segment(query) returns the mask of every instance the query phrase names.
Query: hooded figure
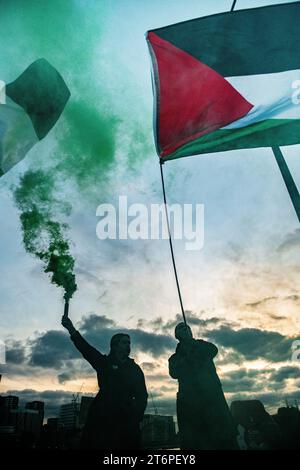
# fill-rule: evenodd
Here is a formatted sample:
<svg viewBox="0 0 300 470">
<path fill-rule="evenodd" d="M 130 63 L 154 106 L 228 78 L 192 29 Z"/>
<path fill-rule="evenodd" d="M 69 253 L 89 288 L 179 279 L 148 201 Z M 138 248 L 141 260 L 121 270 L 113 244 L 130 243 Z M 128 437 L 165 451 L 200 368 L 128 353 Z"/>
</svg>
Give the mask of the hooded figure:
<svg viewBox="0 0 300 470">
<path fill-rule="evenodd" d="M 89 410 L 81 441 L 81 447 L 88 449 L 106 450 L 139 449 L 141 445 L 141 439 L 140 426 L 147 403 L 147 393 L 144 376 L 140 367 L 129 357 L 130 351 L 130 337 L 126 334 L 117 334 L 112 337 L 110 344 L 111 349 L 109 355 L 104 355 L 90 345 L 74 327 L 69 317 L 63 317 L 62 324 L 70 333 L 71 339 L 76 347 L 97 372 L 99 391 L 93 401 Z"/>
<path fill-rule="evenodd" d="M 190 327 L 183 323 L 179 323 L 175 329 L 175 336 L 179 343 L 174 354 L 169 359 L 169 373 L 171 377 L 178 380 L 179 386 L 177 397 L 177 415 L 181 450 L 237 449 L 236 436 L 236 431 L 231 414 L 224 396 L 221 384 L 214 365 L 213 359 L 218 353 L 217 347 L 211 343 L 201 340 L 194 340 Z"/>
</svg>

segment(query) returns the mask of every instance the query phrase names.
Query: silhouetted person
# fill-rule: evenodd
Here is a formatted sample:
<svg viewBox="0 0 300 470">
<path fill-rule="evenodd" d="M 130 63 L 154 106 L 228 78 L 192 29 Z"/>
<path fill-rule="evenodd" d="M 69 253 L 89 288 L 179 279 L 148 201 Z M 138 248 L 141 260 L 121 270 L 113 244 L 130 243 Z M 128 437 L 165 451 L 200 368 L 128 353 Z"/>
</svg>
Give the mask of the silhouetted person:
<svg viewBox="0 0 300 470">
<path fill-rule="evenodd" d="M 279 426 L 273 418 L 265 409 L 263 404 L 258 400 L 239 400 L 231 403 L 231 407 L 230 407 L 233 418 L 236 425 L 242 426 L 244 430 L 244 440 L 248 450 L 272 450 L 279 449 L 282 445 L 282 437 Z"/>
<path fill-rule="evenodd" d="M 175 329 L 175 336 L 179 343 L 174 354 L 169 359 L 169 371 L 171 378 L 178 379 L 179 387 L 177 398 L 177 415 L 181 450 L 230 449 L 237 449 L 236 436 L 237 432 L 222 389 L 213 361 L 218 352 L 217 347 L 211 343 L 201 340 L 194 340 L 190 327 L 180 322 Z"/>
<path fill-rule="evenodd" d="M 63 316 L 62 324 L 69 332 L 72 340 L 76 347 L 97 372 L 98 384 L 100 389 L 90 408 L 81 441 L 81 447 L 91 449 L 138 449 L 141 444 L 140 426 L 147 403 L 147 393 L 144 376 L 140 367 L 129 357 L 130 351 L 130 337 L 126 334 L 116 334 L 111 338 L 109 355 L 102 354 L 88 343 L 74 327 L 69 317 Z"/>
</svg>

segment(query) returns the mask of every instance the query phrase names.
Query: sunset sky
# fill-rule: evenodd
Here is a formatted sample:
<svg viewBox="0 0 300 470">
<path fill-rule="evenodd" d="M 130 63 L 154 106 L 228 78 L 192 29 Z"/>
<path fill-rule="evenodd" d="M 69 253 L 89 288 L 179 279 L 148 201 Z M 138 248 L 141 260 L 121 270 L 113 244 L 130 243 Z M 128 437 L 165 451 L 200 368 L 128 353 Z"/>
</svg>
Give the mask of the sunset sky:
<svg viewBox="0 0 300 470">
<path fill-rule="evenodd" d="M 30 151 L 25 159 L 0 179 L 0 339 L 6 343 L 7 364 L 0 364 L 0 394 L 15 393 L 24 401 L 42 398 L 46 403 L 46 416 L 56 415 L 59 404 L 70 401 L 74 392 L 97 393 L 96 374 L 74 348 L 60 322 L 63 311 L 63 292 L 51 283 L 40 261 L 26 252 L 23 245 L 19 213 L 12 195 L 25 171 L 39 171 L 52 183 L 48 201 L 54 218 L 68 225 L 66 232 L 75 261 L 75 271 L 78 287 L 70 306 L 70 316 L 84 337 L 106 354 L 112 333 L 128 331 L 132 339 L 132 356 L 143 368 L 148 386 L 159 412 L 175 414 L 176 381 L 168 377 L 167 360 L 175 348 L 174 327 L 180 319 L 180 310 L 167 240 L 99 240 L 96 235 L 96 208 L 103 203 L 116 204 L 120 195 L 126 195 L 129 203 L 162 203 L 162 195 L 158 159 L 155 149 L 152 130 L 153 104 L 149 55 L 145 39 L 147 30 L 189 19 L 229 10 L 232 1 L 166 0 L 53 0 L 49 2 L 11 0 L 0 4 L 0 80 L 10 83 L 38 58 L 44 57 L 61 73 L 71 92 L 71 97 L 60 119 L 50 133 Z M 214 342 L 220 350 L 215 362 L 229 402 L 241 398 L 261 398 L 268 411 L 274 412 L 288 397 L 291 403 L 300 398 L 300 364 L 291 360 L 293 340 L 300 339 L 300 231 L 299 224 L 275 160 L 270 149 L 255 149 L 188 157 L 164 164 L 165 182 L 169 203 L 204 204 L 204 245 L 202 251 L 187 251 L 183 241 L 174 241 L 174 247 L 184 306 L 195 336 Z M 281 148 L 298 187 L 300 187 L 299 145 Z M 281 1 L 238 0 L 236 8 L 247 8 L 288 2 Z M 61 208 L 61 201 L 70 205 L 68 216 Z M 148 412 L 154 412 L 149 399 Z"/>
</svg>

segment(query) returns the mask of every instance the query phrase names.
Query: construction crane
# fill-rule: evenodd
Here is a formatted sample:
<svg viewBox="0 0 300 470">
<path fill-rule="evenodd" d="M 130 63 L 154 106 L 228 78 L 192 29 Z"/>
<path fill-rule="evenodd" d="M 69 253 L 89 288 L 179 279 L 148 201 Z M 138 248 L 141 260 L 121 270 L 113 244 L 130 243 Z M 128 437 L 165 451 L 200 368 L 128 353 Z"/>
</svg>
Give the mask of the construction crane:
<svg viewBox="0 0 300 470">
<path fill-rule="evenodd" d="M 84 385 L 84 381 L 81 385 L 80 389 L 75 395 L 75 393 L 71 396 L 73 396 L 72 402 L 74 407 L 74 410 L 76 418 L 76 426 L 78 426 L 79 420 L 80 409 L 79 402 L 79 397 L 82 391 Z"/>
</svg>

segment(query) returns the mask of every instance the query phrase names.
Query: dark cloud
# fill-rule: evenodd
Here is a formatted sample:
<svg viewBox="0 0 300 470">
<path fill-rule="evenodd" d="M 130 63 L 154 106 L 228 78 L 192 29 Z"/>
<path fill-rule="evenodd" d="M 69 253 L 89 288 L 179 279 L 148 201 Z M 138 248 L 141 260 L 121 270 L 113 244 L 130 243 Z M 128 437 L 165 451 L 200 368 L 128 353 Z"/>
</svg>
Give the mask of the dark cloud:
<svg viewBox="0 0 300 470">
<path fill-rule="evenodd" d="M 83 380 L 95 377 L 95 372 L 94 370 L 87 361 L 82 360 L 80 355 L 80 359 L 76 360 L 70 360 L 65 362 L 63 366 L 62 370 L 57 376 L 58 381 L 60 384 L 64 384 L 70 381 L 75 380 Z"/>
<path fill-rule="evenodd" d="M 26 350 L 23 342 L 15 340 L 8 340 L 5 342 L 6 350 L 6 360 L 8 364 L 16 364 L 18 365 L 24 363 L 26 360 Z"/>
<path fill-rule="evenodd" d="M 108 318 L 104 315 L 97 315 L 94 313 L 91 314 L 83 317 L 82 321 L 80 323 L 80 329 L 91 334 L 94 331 L 100 331 L 103 329 L 115 328 L 116 324 L 113 320 Z"/>
<path fill-rule="evenodd" d="M 84 369 L 76 360 L 82 357 L 70 340 L 69 335 L 64 331 L 49 330 L 45 333 L 27 342 L 27 346 L 30 350 L 28 357 L 28 366 L 27 373 L 30 374 L 30 367 L 51 368 L 59 372 L 58 377 L 59 382 L 62 383 L 78 378 L 79 374 L 90 375 L 90 369 L 88 365 Z M 133 356 L 140 351 L 148 353 L 155 357 L 162 355 L 175 349 L 176 343 L 174 339 L 168 335 L 152 333 L 139 329 L 130 329 L 117 327 L 116 323 L 112 320 L 104 316 L 99 316 L 93 314 L 84 317 L 80 324 L 80 330 L 88 342 L 89 342 L 103 353 L 108 353 L 110 346 L 110 340 L 113 335 L 120 332 L 126 333 L 130 335 L 132 342 L 132 350 Z M 24 358 L 24 349 L 20 342 L 14 342 L 14 348 L 11 349 L 11 356 L 16 362 L 18 358 Z"/>
<path fill-rule="evenodd" d="M 246 360 L 255 360 L 259 358 L 262 358 L 271 362 L 278 362 L 287 360 L 291 358 L 292 350 L 292 342 L 298 338 L 294 337 L 287 337 L 275 332 L 251 328 L 244 328 L 237 330 L 235 330 L 227 326 L 221 326 L 220 328 L 205 332 L 208 339 L 214 342 L 219 346 L 232 349 L 242 355 Z"/>
<path fill-rule="evenodd" d="M 168 335 L 150 333 L 148 332 L 136 329 L 137 330 L 128 330 L 129 333 L 136 348 L 144 352 L 152 354 L 155 358 L 166 353 L 174 350 L 176 346 L 176 342 L 173 338 Z"/>
<path fill-rule="evenodd" d="M 205 320 L 198 318 L 195 314 L 190 314 L 192 325 L 202 326 L 205 338 L 219 346 L 219 354 L 216 359 L 216 365 L 234 364 L 240 366 L 239 370 L 223 374 L 222 381 L 225 392 L 233 395 L 245 393 L 249 395 L 264 391 L 280 391 L 283 395 L 286 379 L 291 378 L 297 379 L 300 371 L 295 367 L 283 367 L 277 371 L 273 369 L 263 370 L 246 370 L 242 365 L 245 360 L 265 359 L 270 363 L 281 362 L 291 359 L 292 349 L 292 343 L 296 338 L 284 336 L 280 333 L 252 328 L 245 328 L 235 329 L 227 324 L 220 324 L 221 319 L 215 317 Z M 156 360 L 145 362 L 141 364 L 147 376 L 147 382 L 156 384 L 155 388 L 159 387 L 160 397 L 167 394 L 177 386 L 177 382 L 171 380 L 168 374 L 167 356 L 175 350 L 176 342 L 171 335 L 148 331 L 139 328 L 133 329 L 119 327 L 116 322 L 103 315 L 92 314 L 83 318 L 80 324 L 80 330 L 88 341 L 103 353 L 108 353 L 110 340 L 114 333 L 123 332 L 129 334 L 132 340 L 132 358 L 140 351 L 151 355 Z M 94 371 L 75 348 L 66 332 L 51 330 L 23 344 L 17 341 L 11 342 L 12 360 L 23 360 L 25 356 L 25 351 L 29 346 L 28 361 L 9 365 L 15 369 L 15 374 L 26 375 L 36 375 L 43 370 L 51 369 L 55 371 L 60 384 L 65 384 L 72 380 L 94 376 Z M 162 325 L 162 330 L 167 331 L 171 324 L 176 324 L 181 317 L 177 317 L 173 322 L 156 320 L 157 324 Z M 166 361 L 163 374 L 155 374 L 158 366 L 157 359 L 161 357 Z"/>
<path fill-rule="evenodd" d="M 245 378 L 238 380 L 240 381 L 235 380 L 234 378 L 230 379 L 226 377 L 222 381 L 222 386 L 225 393 L 247 392 L 249 392 L 261 390 L 260 388 L 255 381 L 250 378 L 244 377 Z"/>
<path fill-rule="evenodd" d="M 185 311 L 186 318 L 187 322 L 191 327 L 196 326 L 201 328 L 205 330 L 205 329 L 218 324 L 227 322 L 222 318 L 213 317 L 206 319 L 200 318 L 198 315 L 191 311 Z M 154 324 L 161 325 L 161 328 L 165 331 L 172 331 L 172 335 L 177 324 L 183 321 L 181 314 L 177 314 L 174 320 L 171 320 L 164 323 L 161 318 L 156 319 Z M 204 312 L 201 312 L 200 315 L 204 317 Z"/>
<path fill-rule="evenodd" d="M 132 349 L 133 353 L 140 351 L 151 354 L 156 357 L 174 349 L 176 345 L 176 343 L 174 339 L 168 335 L 152 333 L 138 328 L 132 329 L 117 327 L 115 322 L 103 316 L 98 316 L 93 314 L 88 317 L 85 317 L 81 323 L 80 328 L 87 340 L 91 342 L 96 348 L 99 347 L 102 352 L 108 352 L 110 340 L 114 334 L 122 332 L 130 335 L 132 343 Z"/>
<path fill-rule="evenodd" d="M 218 355 L 216 357 L 215 362 L 217 366 L 224 365 L 232 364 L 237 365 L 242 365 L 244 361 L 244 357 L 240 354 L 232 349 L 228 349 L 224 350 L 222 347 L 219 351 Z"/>
<path fill-rule="evenodd" d="M 57 379 L 58 377 L 58 382 L 61 384 L 65 384 L 67 382 L 74 379 L 74 374 L 69 372 L 63 372 L 65 373 L 58 374 Z"/>
<path fill-rule="evenodd" d="M 26 341 L 8 340 L 7 345 L 7 363 L 2 368 L 2 373 L 11 377 L 22 376 L 36 376 L 47 373 L 51 369 L 57 373 L 58 383 L 63 384 L 73 380 L 94 376 L 94 372 L 89 364 L 85 361 L 72 343 L 66 331 L 50 330 Z M 131 335 L 132 345 L 132 356 L 134 357 L 140 352 L 145 352 L 156 358 L 171 352 L 175 349 L 176 343 L 174 339 L 168 335 L 149 332 L 139 328 L 131 329 L 119 327 L 114 321 L 103 315 L 93 314 L 84 317 L 79 325 L 79 329 L 88 342 L 105 354 L 109 352 L 111 338 L 115 333 L 123 332 Z M 149 362 L 144 365 L 147 371 L 155 370 L 155 365 Z"/>
<path fill-rule="evenodd" d="M 273 372 L 271 378 L 273 381 L 282 383 L 289 379 L 299 379 L 300 377 L 300 367 L 289 366 L 285 366 Z"/>
<path fill-rule="evenodd" d="M 240 368 L 240 369 L 228 372 L 224 374 L 221 381 L 223 386 L 224 393 L 252 392 L 251 393 L 259 391 L 266 388 L 270 383 L 269 377 L 272 370 L 266 369 L 248 369 Z"/>
<path fill-rule="evenodd" d="M 223 389 L 225 393 L 231 394 L 231 400 L 244 399 L 261 399 L 265 405 L 279 405 L 283 397 L 290 396 L 290 397 L 294 396 L 294 392 L 289 392 L 286 388 L 286 379 L 298 379 L 300 371 L 300 368 L 292 366 L 286 366 L 276 370 L 272 368 L 268 369 L 241 369 L 225 373 L 222 378 Z"/>
<path fill-rule="evenodd" d="M 41 369 L 36 367 L 36 368 L 29 366 L 28 363 L 24 363 L 16 364 L 7 362 L 6 364 L 1 365 L 0 373 L 5 377 L 13 378 L 24 377 L 39 377 L 41 373 Z"/>
<path fill-rule="evenodd" d="M 78 352 L 71 343 L 70 339 L 66 333 L 62 331 L 49 330 L 49 331 L 31 341 L 31 356 L 29 362 L 31 366 L 60 369 L 66 360 L 79 358 L 80 356 Z"/>
</svg>

